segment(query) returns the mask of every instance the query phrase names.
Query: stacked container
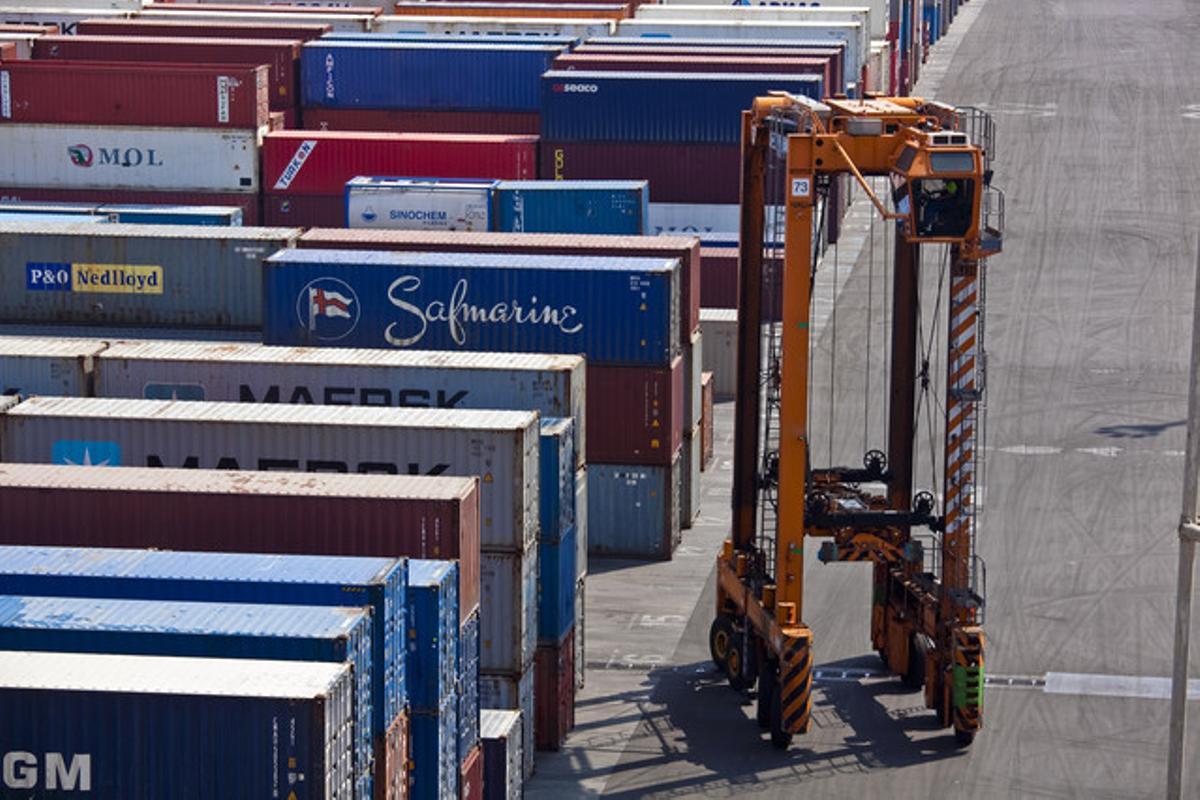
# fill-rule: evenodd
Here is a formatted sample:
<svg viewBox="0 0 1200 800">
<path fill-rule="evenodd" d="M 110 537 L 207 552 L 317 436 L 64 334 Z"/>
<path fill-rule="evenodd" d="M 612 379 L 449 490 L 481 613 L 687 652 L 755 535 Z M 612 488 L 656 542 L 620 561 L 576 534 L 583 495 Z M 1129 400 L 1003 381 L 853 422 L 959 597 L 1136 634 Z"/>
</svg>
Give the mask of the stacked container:
<svg viewBox="0 0 1200 800">
<path fill-rule="evenodd" d="M 407 653 L 409 660 L 407 672 L 412 716 L 413 769 L 410 784 L 411 796 L 419 800 L 440 800 L 457 797 L 459 781 L 459 690 L 457 670 L 459 643 L 458 571 L 455 562 L 411 560 L 409 570 Z"/>
<path fill-rule="evenodd" d="M 375 228 L 409 230 L 460 231 L 490 231 L 493 221 L 493 190 L 498 182 L 481 180 L 477 181 L 401 178 L 357 177 L 346 183 L 346 226 L 350 228 Z"/>
<path fill-rule="evenodd" d="M 522 716 L 520 711 L 484 710 L 481 714 L 481 735 L 484 760 L 484 799 L 489 800 L 520 800 L 524 797 Z"/>
<path fill-rule="evenodd" d="M 637 235 L 647 234 L 649 187 L 646 181 L 542 181 L 502 181 L 496 188 L 496 224 L 491 229 L 502 232 Z"/>
</svg>

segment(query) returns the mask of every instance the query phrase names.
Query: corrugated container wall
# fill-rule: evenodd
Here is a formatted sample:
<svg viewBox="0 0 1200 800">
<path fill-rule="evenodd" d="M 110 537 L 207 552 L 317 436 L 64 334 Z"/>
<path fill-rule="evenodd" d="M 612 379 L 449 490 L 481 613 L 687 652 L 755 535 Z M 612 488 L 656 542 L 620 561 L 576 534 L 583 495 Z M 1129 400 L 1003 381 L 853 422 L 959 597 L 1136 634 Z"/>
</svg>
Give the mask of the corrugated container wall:
<svg viewBox="0 0 1200 800">
<path fill-rule="evenodd" d="M 239 225 L 255 226 L 260 220 L 260 197 L 257 193 L 233 192 L 189 192 L 91 189 L 47 189 L 39 187 L 22 187 L 2 186 L 0 190 L 0 202 L 66 203 L 89 204 L 95 207 L 103 207 L 115 202 L 119 204 L 149 204 L 161 206 L 219 206 L 236 208 L 241 218 Z M 209 225 L 209 221 L 201 221 L 195 224 Z M 173 221 L 167 224 L 177 224 Z"/>
<path fill-rule="evenodd" d="M 435 713 L 414 713 L 411 719 L 412 769 L 409 787 L 412 800 L 441 800 L 458 797 L 459 767 L 457 756 L 457 720 L 455 699 L 449 696 Z"/>
<path fill-rule="evenodd" d="M 536 658 L 536 695 L 535 728 L 536 747 L 539 751 L 559 751 L 566 736 L 575 725 L 575 649 L 573 632 L 569 630 L 559 643 L 539 646 Z"/>
<path fill-rule="evenodd" d="M 588 536 L 589 553 L 611 557 L 618 556 L 669 559 L 680 537 L 682 465 L 678 453 L 670 466 L 652 466 L 589 464 L 587 471 L 589 515 Z"/>
<path fill-rule="evenodd" d="M 477 745 L 469 753 L 466 757 L 461 760 L 460 777 L 460 791 L 459 796 L 460 800 L 481 800 L 483 793 L 484 768 L 482 748 Z"/>
<path fill-rule="evenodd" d="M 480 628 L 481 672 L 491 675 L 499 674 L 520 675 L 532 664 L 537 639 L 539 590 L 538 546 L 532 546 L 524 554 L 484 552 L 481 557 L 481 591 Z"/>
<path fill-rule="evenodd" d="M 570 141 L 546 137 L 542 141 L 540 151 L 540 173 L 543 178 L 557 180 L 649 180 L 651 203 L 731 204 L 739 202 L 740 182 L 740 147 L 733 144 L 613 141 Z M 648 230 L 655 233 L 652 222 Z"/>
<path fill-rule="evenodd" d="M 496 192 L 498 230 L 506 232 L 607 234 L 618 235 L 641 235 L 646 233 L 648 215 L 649 187 L 647 181 L 504 181 L 499 183 Z"/>
<path fill-rule="evenodd" d="M 41 394 L 74 397 L 82 397 L 91 395 L 96 357 L 105 347 L 105 343 L 97 340 L 52 338 L 32 339 L 5 336 L 0 338 L 0 395 L 24 395 Z"/>
<path fill-rule="evenodd" d="M 574 624 L 575 618 L 576 568 L 576 528 L 572 525 L 557 542 L 540 542 L 539 547 L 540 599 L 538 613 L 538 643 L 557 645 Z"/>
<path fill-rule="evenodd" d="M 320 38 L 332 29 L 326 24 L 280 23 L 266 22 L 262 23 L 212 22 L 163 19 L 134 18 L 126 20 L 86 20 L 76 26 L 76 35 L 175 37 L 239 39 L 260 39 L 264 38 L 306 41 Z"/>
<path fill-rule="evenodd" d="M 540 519 L 539 542 L 557 542 L 576 521 L 575 492 L 575 471 L 581 464 L 576 457 L 575 440 L 576 420 L 542 416 L 540 428 Z"/>
<path fill-rule="evenodd" d="M 608 463 L 669 464 L 682 442 L 685 398 L 683 357 L 679 355 L 667 366 L 613 366 L 588 363 L 588 418 L 591 429 L 588 441 L 587 461 Z"/>
<path fill-rule="evenodd" d="M 413 559 L 409 563 L 408 626 L 406 633 L 408 694 L 413 713 L 436 714 L 443 702 L 456 696 L 459 617 L 458 585 L 459 577 L 457 565 L 451 561 Z"/>
<path fill-rule="evenodd" d="M 469 617 L 459 628 L 456 670 L 459 730 L 457 752 L 459 762 L 463 761 L 471 749 L 479 744 L 480 706 L 481 634 L 480 618 L 478 612 Z"/>
<path fill-rule="evenodd" d="M 528 780 L 533 774 L 535 749 L 534 734 L 535 707 L 534 703 L 535 683 L 535 672 L 531 667 L 521 676 L 481 675 L 481 708 L 486 709 L 503 709 L 519 711 L 522 717 L 521 770 L 524 780 Z"/>
<path fill-rule="evenodd" d="M 523 782 L 522 727 L 523 723 L 520 711 L 486 709 L 481 711 L 481 736 L 484 753 L 484 799 L 489 800 L 520 800 L 524 797 Z"/>
<path fill-rule="evenodd" d="M 496 181 L 460 181 L 440 179 L 357 177 L 346 183 L 346 226 L 352 228 L 374 228 L 412 230 L 486 231 L 492 227 L 492 192 Z"/>
</svg>

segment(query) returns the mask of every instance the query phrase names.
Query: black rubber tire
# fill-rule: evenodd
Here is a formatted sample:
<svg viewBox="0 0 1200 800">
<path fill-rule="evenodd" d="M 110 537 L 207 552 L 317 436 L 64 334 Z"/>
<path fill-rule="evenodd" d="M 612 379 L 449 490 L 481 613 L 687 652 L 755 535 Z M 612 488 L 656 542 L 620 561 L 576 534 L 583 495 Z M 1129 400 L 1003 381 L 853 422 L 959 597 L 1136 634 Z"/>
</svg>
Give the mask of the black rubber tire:
<svg viewBox="0 0 1200 800">
<path fill-rule="evenodd" d="M 972 744 L 975 737 L 975 731 L 968 731 L 955 729 L 955 738 L 957 746 L 961 748 L 969 747 Z"/>
<path fill-rule="evenodd" d="M 748 666 L 745 662 L 746 656 L 742 632 L 736 630 L 730 643 L 725 667 L 726 675 L 730 685 L 735 691 L 742 692 L 747 690 L 751 686 L 751 681 L 745 674 Z"/>
<path fill-rule="evenodd" d="M 907 669 L 901 677 L 901 681 L 904 686 L 915 691 L 923 688 L 925 683 L 925 669 L 928 647 L 924 635 L 913 633 L 910 639 L 909 644 Z"/>
<path fill-rule="evenodd" d="M 778 680 L 776 663 L 769 660 L 763 660 L 759 667 L 758 690 L 756 709 L 756 721 L 761 729 L 766 730 L 770 728 L 771 720 L 771 704 L 773 700 L 773 695 L 777 692 Z"/>
<path fill-rule="evenodd" d="M 789 748 L 792 742 L 793 734 L 784 730 L 782 699 L 783 692 L 778 690 L 771 693 L 769 729 L 773 747 L 779 750 L 785 750 Z"/>
<path fill-rule="evenodd" d="M 710 655 L 715 666 L 724 672 L 727 668 L 726 661 L 730 644 L 733 642 L 735 634 L 731 618 L 725 614 L 720 614 L 715 617 L 710 627 L 709 639 Z"/>
</svg>

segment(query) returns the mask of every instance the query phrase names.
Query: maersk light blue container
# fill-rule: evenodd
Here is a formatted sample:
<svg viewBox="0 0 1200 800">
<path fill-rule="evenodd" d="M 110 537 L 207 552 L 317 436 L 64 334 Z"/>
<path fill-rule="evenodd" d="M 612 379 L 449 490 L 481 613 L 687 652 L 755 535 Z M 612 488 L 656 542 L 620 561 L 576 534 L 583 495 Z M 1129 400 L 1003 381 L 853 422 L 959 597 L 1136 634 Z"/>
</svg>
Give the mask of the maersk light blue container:
<svg viewBox="0 0 1200 800">
<path fill-rule="evenodd" d="M 647 181 L 545 181 L 501 181 L 496 189 L 497 213 L 497 230 L 507 232 L 645 235 L 648 216 L 649 189 Z"/>
<path fill-rule="evenodd" d="M 539 574 L 540 588 L 538 618 L 538 639 L 541 644 L 559 644 L 575 622 L 576 560 L 576 528 L 573 524 L 565 532 L 559 541 L 553 543 L 539 542 Z"/>
<path fill-rule="evenodd" d="M 413 800 L 453 800 L 458 797 L 459 785 L 459 765 L 457 757 L 457 712 L 455 698 L 449 697 L 434 711 L 415 711 L 410 720 L 410 749 L 413 765 L 409 780 L 409 797 Z"/>
<path fill-rule="evenodd" d="M 460 766 L 474 746 L 479 743 L 480 735 L 480 620 L 478 610 L 461 625 L 459 631 L 457 660 L 458 724 L 457 759 Z"/>
<path fill-rule="evenodd" d="M 300 62 L 302 103 L 306 107 L 378 109 L 475 110 L 535 112 L 540 108 L 540 78 L 563 48 L 559 45 L 531 46 L 468 42 L 418 42 L 321 39 L 304 44 Z"/>
<path fill-rule="evenodd" d="M 113 214 L 119 223 L 142 224 L 210 226 L 229 227 L 239 227 L 243 225 L 243 210 L 238 206 L 201 206 L 135 205 L 124 204 L 122 205 L 106 205 L 98 208 L 98 213 Z"/>
<path fill-rule="evenodd" d="M 13 595 L 327 606 L 367 606 L 371 607 L 373 736 L 384 736 L 387 726 L 406 706 L 405 657 L 407 562 L 402 559 L 356 557 L 160 551 L 132 549 L 0 546 L 0 586 Z"/>
<path fill-rule="evenodd" d="M 458 587 L 459 572 L 457 562 L 449 561 L 409 559 L 407 658 L 406 672 L 410 705 L 414 713 L 435 713 L 444 700 L 455 696 L 459 630 Z"/>
<path fill-rule="evenodd" d="M 575 523 L 575 475 L 574 420 L 570 418 L 543 417 L 540 422 L 539 485 L 539 520 L 540 526 L 539 541 L 556 542 L 562 537 L 567 528 Z"/>
<path fill-rule="evenodd" d="M 443 253 L 416 253 L 284 249 L 264 261 L 264 340 L 265 344 L 378 348 L 397 348 L 581 354 L 597 362 L 613 364 L 667 365 L 679 351 L 678 259 Z"/>
<path fill-rule="evenodd" d="M 779 90 L 819 100 L 823 93 L 822 80 L 818 76 L 800 75 L 613 72 L 582 71 L 547 71 L 542 77 L 543 98 L 540 135 L 544 141 L 616 141 L 739 144 L 741 133 L 741 112 L 749 108 L 755 98 Z"/>
<path fill-rule="evenodd" d="M 234 604 L 15 596 L 0 596 L 0 649 L 57 652 L 74 652 L 340 662 L 352 663 L 355 673 L 355 736 L 356 797 L 367 800 L 373 796 L 373 757 L 371 729 L 371 645 L 370 610 L 361 608 Z M 230 720 L 230 736 L 237 736 L 237 720 Z"/>
</svg>

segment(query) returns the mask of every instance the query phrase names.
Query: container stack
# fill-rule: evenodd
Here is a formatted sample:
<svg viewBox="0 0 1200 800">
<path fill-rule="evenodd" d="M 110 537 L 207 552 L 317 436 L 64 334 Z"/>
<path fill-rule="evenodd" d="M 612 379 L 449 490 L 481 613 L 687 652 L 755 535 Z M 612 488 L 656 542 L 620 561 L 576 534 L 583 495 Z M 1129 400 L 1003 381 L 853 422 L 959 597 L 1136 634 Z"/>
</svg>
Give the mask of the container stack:
<svg viewBox="0 0 1200 800">
<path fill-rule="evenodd" d="M 413 560 L 409 562 L 408 625 L 407 631 L 408 687 L 412 712 L 413 766 L 410 795 L 418 800 L 435 800 L 459 795 L 459 744 L 460 740 L 458 663 L 459 657 L 460 605 L 458 595 L 458 568 L 453 562 Z"/>
</svg>

